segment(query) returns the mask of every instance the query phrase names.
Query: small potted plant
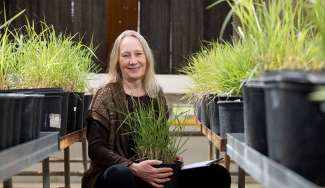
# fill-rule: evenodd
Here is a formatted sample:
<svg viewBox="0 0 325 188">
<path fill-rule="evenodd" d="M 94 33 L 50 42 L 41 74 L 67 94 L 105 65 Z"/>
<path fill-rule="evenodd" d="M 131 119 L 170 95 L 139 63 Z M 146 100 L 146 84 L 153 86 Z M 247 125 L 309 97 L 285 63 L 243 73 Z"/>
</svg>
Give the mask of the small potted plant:
<svg viewBox="0 0 325 188">
<path fill-rule="evenodd" d="M 129 127 L 130 131 L 124 134 L 128 134 L 134 142 L 134 147 L 131 149 L 137 154 L 131 158 L 136 162 L 140 162 L 144 160 L 151 160 L 153 159 L 160 160 L 164 163 L 156 167 L 169 167 L 173 168 L 173 175 L 170 181 L 164 184 L 164 187 L 177 187 L 177 181 L 181 168 L 181 163 L 175 160 L 176 156 L 184 152 L 187 149 L 183 149 L 184 145 L 191 136 L 182 141 L 182 131 L 185 130 L 188 111 L 182 112 L 178 114 L 174 114 L 169 118 L 169 112 L 163 109 L 160 101 L 155 98 L 150 98 L 150 102 L 149 107 L 143 104 L 132 96 L 131 97 L 134 108 L 134 112 L 129 112 L 129 110 L 125 113 L 118 109 L 114 108 L 118 113 L 122 113 L 126 117 L 124 121 Z M 185 121 L 178 118 L 181 116 L 185 116 Z"/>
</svg>

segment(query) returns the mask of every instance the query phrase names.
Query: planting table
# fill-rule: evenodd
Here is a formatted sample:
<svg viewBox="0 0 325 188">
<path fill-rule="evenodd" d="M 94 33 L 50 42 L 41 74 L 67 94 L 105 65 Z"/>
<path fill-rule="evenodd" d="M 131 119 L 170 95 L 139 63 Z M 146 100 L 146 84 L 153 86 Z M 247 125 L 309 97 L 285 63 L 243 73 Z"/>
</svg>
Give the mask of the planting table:
<svg viewBox="0 0 325 188">
<path fill-rule="evenodd" d="M 29 176 L 34 175 L 43 175 L 43 188 L 50 188 L 50 174 L 62 175 L 58 173 L 54 173 L 49 171 L 49 162 L 50 164 L 49 156 L 64 149 L 64 166 L 65 188 L 70 188 L 70 153 L 69 146 L 77 142 L 82 142 L 82 146 L 83 164 L 85 169 L 87 169 L 86 136 L 86 128 L 76 131 L 59 138 L 59 132 L 51 132 L 41 133 L 40 138 L 8 149 L 0 153 L 0 180 L 3 180 L 4 188 L 12 188 L 12 183 L 11 176 L 16 175 L 25 175 Z M 42 172 L 20 172 L 20 171 L 42 160 Z"/>
<path fill-rule="evenodd" d="M 226 151 L 226 138 L 222 138 L 217 135 L 204 125 L 195 117 L 194 117 L 196 124 L 201 132 L 211 141 L 219 151 L 224 152 Z M 229 172 L 230 166 L 230 158 L 226 153 L 225 155 L 225 167 Z"/>
<path fill-rule="evenodd" d="M 4 183 L 4 188 L 11 188 L 12 186 L 11 176 L 37 162 L 42 160 L 43 176 L 43 187 L 49 187 L 49 160 L 48 156 L 54 153 L 59 151 L 59 132 L 41 132 L 39 138 L 10 148 L 4 150 L 0 152 L 0 178 Z"/>
<path fill-rule="evenodd" d="M 238 188 L 245 188 L 245 171 L 253 177 L 253 178 L 264 186 L 270 188 L 320 188 L 311 182 L 289 169 L 260 153 L 245 144 L 245 138 L 244 133 L 227 133 L 227 139 L 226 152 L 229 157 L 238 164 L 239 168 L 238 179 Z"/>
</svg>

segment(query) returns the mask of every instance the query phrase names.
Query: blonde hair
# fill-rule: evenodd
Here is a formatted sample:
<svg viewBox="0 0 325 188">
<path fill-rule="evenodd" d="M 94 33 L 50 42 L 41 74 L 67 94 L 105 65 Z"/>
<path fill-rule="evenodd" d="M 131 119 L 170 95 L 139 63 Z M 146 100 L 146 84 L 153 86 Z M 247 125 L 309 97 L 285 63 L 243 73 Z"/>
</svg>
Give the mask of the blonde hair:
<svg viewBox="0 0 325 188">
<path fill-rule="evenodd" d="M 104 84 L 111 83 L 122 82 L 122 75 L 121 71 L 119 67 L 119 50 L 120 44 L 123 38 L 127 36 L 131 36 L 137 38 L 140 42 L 143 48 L 146 59 L 146 68 L 144 78 L 142 81 L 145 87 L 147 94 L 151 97 L 156 97 L 160 87 L 155 77 L 154 64 L 154 57 L 152 52 L 146 40 L 138 32 L 131 30 L 126 30 L 119 35 L 115 41 L 111 52 L 110 57 L 108 71 L 108 76 L 107 80 Z"/>
</svg>

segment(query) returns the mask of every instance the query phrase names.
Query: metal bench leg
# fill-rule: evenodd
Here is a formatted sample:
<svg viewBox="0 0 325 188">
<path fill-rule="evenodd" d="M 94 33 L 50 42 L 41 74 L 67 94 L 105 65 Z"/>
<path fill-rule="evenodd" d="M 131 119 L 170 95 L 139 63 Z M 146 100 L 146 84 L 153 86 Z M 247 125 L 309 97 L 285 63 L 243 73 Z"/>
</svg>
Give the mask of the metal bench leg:
<svg viewBox="0 0 325 188">
<path fill-rule="evenodd" d="M 70 158 L 69 147 L 68 147 L 64 149 L 64 168 L 65 184 L 65 188 L 70 188 Z"/>
<path fill-rule="evenodd" d="M 49 168 L 49 157 L 45 158 L 42 162 L 43 179 L 43 188 L 50 188 L 50 183 Z"/>
<path fill-rule="evenodd" d="M 13 188 L 12 183 L 12 178 L 10 178 L 6 179 L 3 183 L 3 187 L 6 188 Z"/>
<path fill-rule="evenodd" d="M 245 188 L 245 172 L 239 165 L 238 168 L 238 188 Z"/>
</svg>

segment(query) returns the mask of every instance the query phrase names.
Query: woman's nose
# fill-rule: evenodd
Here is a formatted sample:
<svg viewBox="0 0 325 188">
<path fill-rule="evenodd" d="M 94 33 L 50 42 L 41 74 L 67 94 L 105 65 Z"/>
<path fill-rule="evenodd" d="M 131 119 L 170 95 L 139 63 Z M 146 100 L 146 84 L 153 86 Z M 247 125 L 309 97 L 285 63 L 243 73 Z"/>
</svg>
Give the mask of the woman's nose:
<svg viewBox="0 0 325 188">
<path fill-rule="evenodd" d="M 135 58 L 133 57 L 131 57 L 129 64 L 136 64 L 137 62 Z"/>
</svg>

